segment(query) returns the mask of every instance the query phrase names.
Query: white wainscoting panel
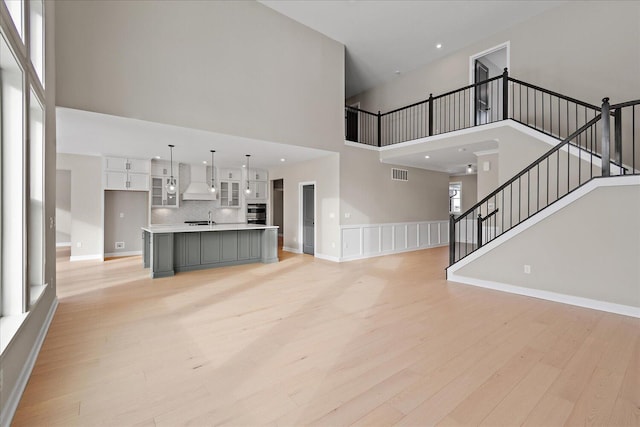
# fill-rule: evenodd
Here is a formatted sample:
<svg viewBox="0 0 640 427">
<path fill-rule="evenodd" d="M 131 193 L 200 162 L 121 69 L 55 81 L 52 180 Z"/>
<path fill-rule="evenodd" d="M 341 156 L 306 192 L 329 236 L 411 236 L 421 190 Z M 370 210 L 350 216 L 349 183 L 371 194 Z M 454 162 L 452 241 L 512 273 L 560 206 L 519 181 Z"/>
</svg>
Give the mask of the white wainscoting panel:
<svg viewBox="0 0 640 427">
<path fill-rule="evenodd" d="M 342 229 L 342 257 L 354 257 L 362 255 L 362 247 L 361 243 L 362 237 L 362 226 L 357 228 Z"/>
<path fill-rule="evenodd" d="M 382 239 L 381 250 L 382 253 L 387 253 L 393 251 L 394 246 L 393 233 L 393 225 L 380 225 Z"/>
<path fill-rule="evenodd" d="M 439 246 L 448 245 L 449 220 L 440 221 L 428 221 L 404 223 L 349 225 L 341 226 L 342 250 L 341 261 L 346 261 L 416 250 Z"/>
</svg>

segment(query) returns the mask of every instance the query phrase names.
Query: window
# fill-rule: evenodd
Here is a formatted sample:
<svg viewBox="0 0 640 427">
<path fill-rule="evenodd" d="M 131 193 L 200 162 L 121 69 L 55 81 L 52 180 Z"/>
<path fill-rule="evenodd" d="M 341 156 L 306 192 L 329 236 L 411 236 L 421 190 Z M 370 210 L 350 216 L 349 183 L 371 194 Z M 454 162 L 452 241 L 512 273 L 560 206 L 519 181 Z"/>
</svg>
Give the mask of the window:
<svg viewBox="0 0 640 427">
<path fill-rule="evenodd" d="M 0 121 L 1 148 L 0 155 L 0 351 L 4 351 L 5 347 L 45 288 L 45 271 L 46 261 L 45 242 L 47 229 L 45 203 L 46 194 L 45 187 L 45 93 L 43 85 L 44 71 L 44 0 L 3 0 L 0 5 Z"/>
<path fill-rule="evenodd" d="M 24 101 L 23 86 L 24 74 L 15 56 L 8 46 L 6 39 L 2 37 L 0 48 L 1 92 L 2 102 L 1 101 L 2 147 L 1 151 L 2 161 L 1 217 L 2 255 L 2 315 L 21 314 L 24 308 L 23 295 L 23 206 L 23 153 L 23 110 Z"/>
<path fill-rule="evenodd" d="M 23 38 L 23 7 L 24 3 L 23 0 L 4 0 L 4 1 L 14 24 L 21 39 Z"/>
<path fill-rule="evenodd" d="M 461 211 L 461 182 L 453 182 L 449 184 L 449 211 L 451 214 L 460 213 Z"/>
<path fill-rule="evenodd" d="M 29 30 L 30 34 L 29 40 L 30 54 L 31 61 L 42 84 L 44 85 L 44 7 L 43 0 L 30 0 L 29 4 L 30 14 Z"/>
</svg>

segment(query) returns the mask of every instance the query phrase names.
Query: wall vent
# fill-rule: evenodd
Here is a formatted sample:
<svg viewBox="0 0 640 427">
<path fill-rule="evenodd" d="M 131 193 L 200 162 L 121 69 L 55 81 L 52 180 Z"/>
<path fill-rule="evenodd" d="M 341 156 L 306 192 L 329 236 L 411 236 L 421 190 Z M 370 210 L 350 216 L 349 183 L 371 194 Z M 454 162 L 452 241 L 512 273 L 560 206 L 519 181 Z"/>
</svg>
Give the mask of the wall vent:
<svg viewBox="0 0 640 427">
<path fill-rule="evenodd" d="M 391 172 L 392 172 L 391 176 L 392 180 L 403 181 L 408 181 L 408 170 L 393 168 L 392 168 Z"/>
</svg>

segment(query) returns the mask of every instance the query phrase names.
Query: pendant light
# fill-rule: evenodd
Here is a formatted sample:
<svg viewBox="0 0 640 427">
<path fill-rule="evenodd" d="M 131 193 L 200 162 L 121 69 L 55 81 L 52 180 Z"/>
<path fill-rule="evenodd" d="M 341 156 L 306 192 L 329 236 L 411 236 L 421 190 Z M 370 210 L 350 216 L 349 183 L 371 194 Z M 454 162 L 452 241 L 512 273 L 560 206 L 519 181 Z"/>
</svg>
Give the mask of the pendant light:
<svg viewBox="0 0 640 427">
<path fill-rule="evenodd" d="M 245 192 L 248 196 L 251 192 L 251 190 L 249 186 L 250 171 L 249 170 L 249 160 L 250 156 L 248 153 L 246 156 L 246 162 L 247 180 Z"/>
<path fill-rule="evenodd" d="M 468 164 L 467 171 L 468 174 L 471 174 L 473 172 L 473 168 L 471 164 Z"/>
<path fill-rule="evenodd" d="M 214 193 L 216 192 L 215 181 L 214 160 L 214 156 L 215 150 L 210 150 L 211 154 L 211 178 L 209 190 L 210 193 Z"/>
<path fill-rule="evenodd" d="M 176 186 L 176 181 L 173 175 L 173 168 L 172 170 L 173 163 L 172 156 L 174 145 L 169 144 L 170 152 L 170 177 L 169 181 L 166 186 L 167 192 L 169 194 L 175 194 L 177 189 Z"/>
</svg>

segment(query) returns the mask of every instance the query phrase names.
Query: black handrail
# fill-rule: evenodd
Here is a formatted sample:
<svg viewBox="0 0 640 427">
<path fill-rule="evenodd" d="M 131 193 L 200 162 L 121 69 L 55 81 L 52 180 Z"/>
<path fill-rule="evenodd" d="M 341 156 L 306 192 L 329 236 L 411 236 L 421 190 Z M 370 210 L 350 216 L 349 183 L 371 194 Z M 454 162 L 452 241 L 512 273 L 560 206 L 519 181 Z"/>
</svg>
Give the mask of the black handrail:
<svg viewBox="0 0 640 427">
<path fill-rule="evenodd" d="M 507 79 L 512 82 L 517 83 L 530 88 L 559 98 L 579 105 L 588 108 L 593 109 L 599 112 L 602 111 L 600 107 L 587 103 L 565 95 L 561 94 L 557 92 L 546 89 L 539 86 L 528 83 L 511 77 Z"/>
<path fill-rule="evenodd" d="M 495 190 L 484 198 L 478 203 L 455 219 L 455 223 L 462 220 L 464 216 L 468 215 L 472 212 L 495 196 L 501 191 L 508 187 L 535 167 L 540 163 L 546 159 L 566 145 L 572 140 L 596 123 L 601 119 L 601 113 L 593 119 L 574 132 L 562 142 L 556 145 L 538 158 L 520 172 L 500 186 Z"/>
<path fill-rule="evenodd" d="M 453 94 L 483 85 L 485 85 L 496 80 L 502 79 L 504 75 L 500 75 L 492 78 L 487 79 L 480 82 L 474 83 L 461 88 L 456 89 L 439 95 L 433 97 L 434 100 L 440 98 L 452 95 Z"/>
</svg>

